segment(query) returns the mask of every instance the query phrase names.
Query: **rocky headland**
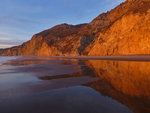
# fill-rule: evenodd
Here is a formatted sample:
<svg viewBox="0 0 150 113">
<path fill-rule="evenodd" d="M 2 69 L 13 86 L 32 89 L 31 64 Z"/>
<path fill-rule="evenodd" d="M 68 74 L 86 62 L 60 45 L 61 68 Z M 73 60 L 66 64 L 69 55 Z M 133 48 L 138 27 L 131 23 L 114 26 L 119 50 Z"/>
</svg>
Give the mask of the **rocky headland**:
<svg viewBox="0 0 150 113">
<path fill-rule="evenodd" d="M 0 55 L 3 56 L 95 56 L 118 55 L 145 55 L 150 54 L 150 0 L 128 0 L 126 1 L 110 11 L 106 13 L 101 14 L 89 23 L 85 24 L 75 25 L 61 24 L 53 27 L 49 29 L 36 34 L 28 41 L 19 46 L 14 47 L 0 50 Z"/>
</svg>

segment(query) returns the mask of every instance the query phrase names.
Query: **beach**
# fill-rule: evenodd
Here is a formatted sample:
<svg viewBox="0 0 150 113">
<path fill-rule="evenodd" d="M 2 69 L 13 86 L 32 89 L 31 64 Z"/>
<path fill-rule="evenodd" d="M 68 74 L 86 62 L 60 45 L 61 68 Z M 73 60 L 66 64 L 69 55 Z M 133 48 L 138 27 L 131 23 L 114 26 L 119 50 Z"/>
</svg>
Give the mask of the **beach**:
<svg viewBox="0 0 150 113">
<path fill-rule="evenodd" d="M 40 112 L 49 113 L 84 113 L 82 112 L 91 113 L 99 113 L 103 112 L 108 113 L 112 112 L 117 113 L 142 113 L 148 113 L 150 110 L 150 105 L 149 101 L 150 91 L 149 84 L 150 86 L 150 62 L 148 62 L 150 58 L 149 56 L 124 56 L 96 57 L 37 57 L 0 57 L 1 64 L 0 65 L 0 112 L 5 113 L 11 113 L 12 111 L 15 113 L 42 113 Z"/>
</svg>

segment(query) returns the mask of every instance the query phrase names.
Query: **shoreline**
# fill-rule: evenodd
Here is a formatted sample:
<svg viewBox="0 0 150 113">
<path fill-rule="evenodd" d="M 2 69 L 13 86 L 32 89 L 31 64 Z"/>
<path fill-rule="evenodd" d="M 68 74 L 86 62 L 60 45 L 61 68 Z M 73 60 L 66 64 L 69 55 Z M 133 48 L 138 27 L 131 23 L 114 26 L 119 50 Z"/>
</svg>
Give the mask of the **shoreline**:
<svg viewBox="0 0 150 113">
<path fill-rule="evenodd" d="M 34 57 L 49 58 L 58 58 L 69 59 L 73 59 L 88 60 L 105 60 L 120 61 L 145 61 L 150 62 L 150 55 L 119 55 L 121 56 L 117 55 L 119 56 L 0 56 L 1 57 L 16 57 L 20 58 L 23 57 L 21 58 L 26 57 L 33 57 L 34 59 Z"/>
<path fill-rule="evenodd" d="M 150 60 L 150 55 L 121 55 L 123 56 L 119 55 L 121 56 L 38 56 L 36 57 L 41 57 L 45 58 L 43 57 L 52 58 L 58 58 L 69 59 L 73 59 L 88 60 L 105 60 L 120 61 L 145 61 L 149 62 Z M 35 57 L 37 56 L 32 56 Z"/>
</svg>

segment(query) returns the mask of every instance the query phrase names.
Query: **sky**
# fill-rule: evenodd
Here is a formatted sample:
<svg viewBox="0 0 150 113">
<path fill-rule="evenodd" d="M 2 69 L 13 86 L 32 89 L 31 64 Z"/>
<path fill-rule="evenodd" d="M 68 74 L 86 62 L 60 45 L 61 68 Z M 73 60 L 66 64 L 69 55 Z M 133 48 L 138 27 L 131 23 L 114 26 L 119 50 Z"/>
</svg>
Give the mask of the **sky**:
<svg viewBox="0 0 150 113">
<path fill-rule="evenodd" d="M 75 25 L 76 24 L 87 23 L 91 21 L 100 14 L 104 12 L 106 12 L 114 8 L 122 2 L 126 1 L 124 0 L 0 0 L 0 48 L 5 48 L 13 46 L 22 44 L 25 41 L 30 40 L 33 35 L 46 29 L 48 29 L 54 26 L 59 24 L 66 23 Z"/>
</svg>

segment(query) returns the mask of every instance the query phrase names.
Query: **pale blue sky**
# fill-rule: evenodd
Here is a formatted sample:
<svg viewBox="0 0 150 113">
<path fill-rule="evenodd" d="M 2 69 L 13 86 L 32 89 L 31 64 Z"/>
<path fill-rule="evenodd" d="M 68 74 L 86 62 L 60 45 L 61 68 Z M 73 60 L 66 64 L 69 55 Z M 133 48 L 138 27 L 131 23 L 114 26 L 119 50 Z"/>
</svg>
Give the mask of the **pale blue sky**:
<svg viewBox="0 0 150 113">
<path fill-rule="evenodd" d="M 91 21 L 100 14 L 104 12 L 108 11 L 115 7 L 119 4 L 126 0 L 0 0 L 0 48 L 20 44 L 24 41 L 29 40 L 32 36 L 32 35 L 41 31 L 52 27 L 55 25 L 63 23 L 74 24 L 87 23 Z"/>
</svg>

